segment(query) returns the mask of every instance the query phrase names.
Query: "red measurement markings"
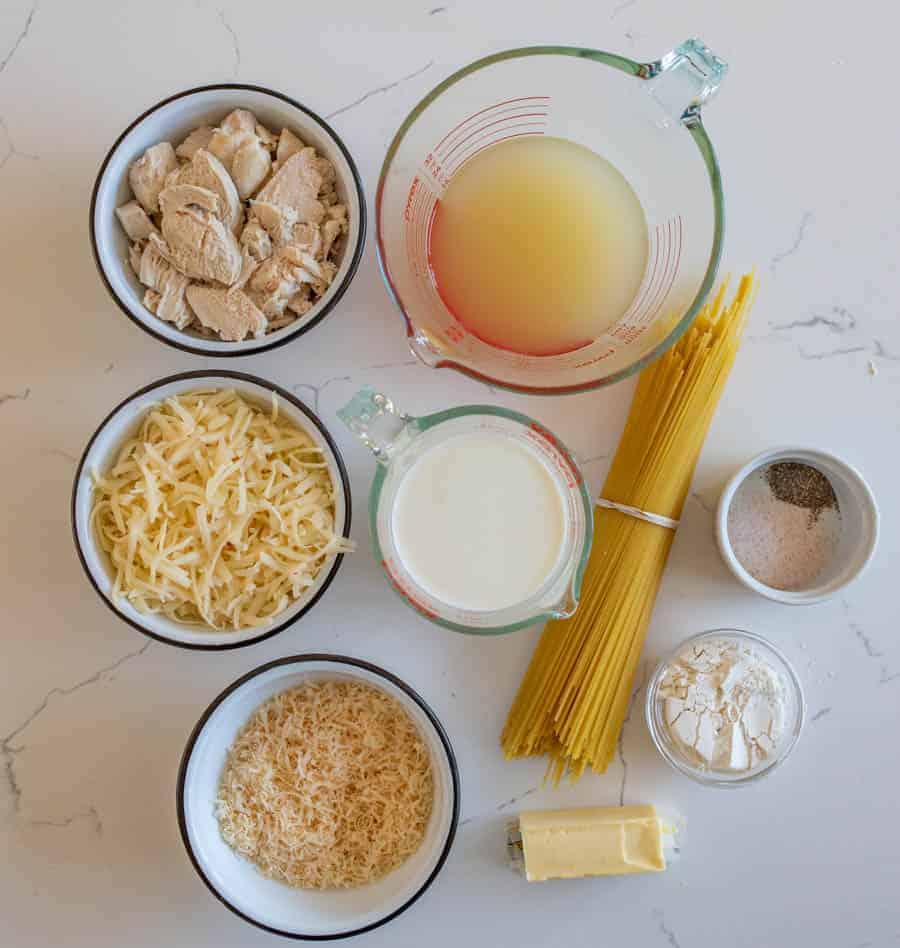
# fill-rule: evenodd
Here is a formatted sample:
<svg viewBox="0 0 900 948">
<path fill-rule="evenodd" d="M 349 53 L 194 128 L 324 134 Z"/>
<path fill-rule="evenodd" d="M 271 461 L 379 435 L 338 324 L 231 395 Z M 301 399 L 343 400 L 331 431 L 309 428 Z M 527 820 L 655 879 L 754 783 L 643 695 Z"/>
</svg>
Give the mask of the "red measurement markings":
<svg viewBox="0 0 900 948">
<path fill-rule="evenodd" d="M 662 253 L 661 248 L 661 231 L 659 225 L 654 227 L 653 246 L 653 253 L 654 257 L 649 279 L 643 289 L 640 297 L 633 311 L 632 322 L 637 323 L 642 322 L 647 302 L 655 292 L 655 284 L 659 268 Z"/>
<path fill-rule="evenodd" d="M 494 139 L 476 150 L 462 157 L 450 171 L 451 175 L 455 173 L 467 162 L 486 149 L 503 141 L 533 135 L 544 135 L 543 129 L 540 131 L 523 131 L 513 134 L 504 136 Z"/>
<path fill-rule="evenodd" d="M 437 613 L 424 604 L 416 595 L 412 589 L 397 575 L 392 561 L 381 560 L 381 564 L 397 592 L 404 598 L 418 611 L 427 617 L 433 619 L 437 618 Z"/>
<path fill-rule="evenodd" d="M 455 152 L 476 136 L 480 136 L 478 140 L 483 141 L 485 137 L 481 133 L 492 127 L 499 125 L 505 126 L 503 130 L 510 127 L 533 126 L 546 125 L 547 112 L 526 112 L 517 115 L 496 119 L 474 129 L 468 134 L 461 138 L 443 157 L 445 163 L 450 161 Z M 513 120 L 535 118 L 541 120 L 521 123 Z M 488 136 L 493 133 L 488 132 Z"/>
<path fill-rule="evenodd" d="M 467 145 L 466 149 L 457 156 L 453 164 L 447 170 L 447 174 L 451 177 L 471 158 L 486 148 L 501 141 L 530 134 L 544 134 L 545 122 L 535 121 L 505 125 L 493 131 L 479 137 Z M 513 129 L 530 129 L 530 131 L 521 131 L 508 135 L 498 134 Z"/>
<path fill-rule="evenodd" d="M 565 448 L 554 434 L 536 422 L 532 422 L 526 436 L 538 446 L 544 454 L 550 458 L 554 465 L 566 479 L 567 485 L 571 488 L 579 486 L 582 482 L 581 472 Z"/>
<path fill-rule="evenodd" d="M 531 102 L 524 105 L 489 112 L 473 123 L 466 123 L 458 132 L 446 140 L 444 144 L 440 146 L 442 153 L 440 157 L 445 159 L 449 152 L 462 140 L 467 136 L 484 129 L 493 122 L 503 116 L 510 121 L 517 118 L 532 116 L 541 116 L 546 118 L 549 114 L 547 106 L 542 103 Z M 437 148 L 434 153 L 439 153 Z"/>
<path fill-rule="evenodd" d="M 667 222 L 667 233 L 669 237 L 669 245 L 671 249 L 671 266 L 667 268 L 661 292 L 655 304 L 648 317 L 648 323 L 652 323 L 664 304 L 674 283 L 680 261 L 681 251 L 681 220 L 680 216 Z M 667 264 L 669 263 L 667 254 Z"/>
<path fill-rule="evenodd" d="M 482 109 L 470 115 L 455 126 L 438 142 L 433 150 L 436 154 L 447 140 L 464 125 L 472 120 L 485 113 L 513 103 L 522 102 L 534 102 L 543 101 L 549 103 L 551 97 L 547 96 L 526 96 L 505 100 Z"/>
</svg>

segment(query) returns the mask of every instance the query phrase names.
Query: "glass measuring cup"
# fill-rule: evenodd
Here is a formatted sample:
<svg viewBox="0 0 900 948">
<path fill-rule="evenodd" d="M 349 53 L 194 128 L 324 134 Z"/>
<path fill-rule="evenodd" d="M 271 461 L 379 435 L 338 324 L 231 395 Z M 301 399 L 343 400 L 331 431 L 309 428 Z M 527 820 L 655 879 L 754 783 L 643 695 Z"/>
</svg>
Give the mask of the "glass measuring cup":
<svg viewBox="0 0 900 948">
<path fill-rule="evenodd" d="M 337 415 L 372 450 L 378 463 L 369 498 L 369 524 L 374 552 L 395 590 L 419 613 L 443 627 L 474 634 L 499 634 L 575 613 L 593 534 L 593 506 L 581 472 L 570 453 L 556 437 L 533 419 L 514 411 L 486 405 L 464 406 L 417 418 L 399 411 L 388 397 L 369 388 L 361 390 Z M 395 541 L 392 516 L 397 492 L 403 477 L 423 454 L 451 438 L 475 432 L 485 432 L 496 438 L 509 438 L 526 443 L 551 477 L 562 499 L 565 521 L 564 540 L 556 565 L 541 587 L 525 601 L 503 609 L 486 611 L 467 610 L 444 602 L 422 587 L 404 565 Z"/>
<path fill-rule="evenodd" d="M 430 92 L 408 116 L 393 139 L 383 165 L 376 195 L 377 254 L 385 282 L 405 321 L 410 348 L 427 366 L 454 368 L 489 383 L 528 393 L 578 392 L 610 384 L 640 370 L 677 340 L 690 324 L 713 284 L 721 253 L 724 219 L 721 178 L 713 148 L 700 119 L 701 106 L 714 94 L 728 67 L 697 40 L 689 40 L 657 61 L 643 64 L 614 54 L 573 47 L 543 46 L 514 49 L 481 59 L 455 73 Z M 502 140 L 546 134 L 584 145 L 608 160 L 624 175 L 642 203 L 648 230 L 649 254 L 639 291 L 616 324 L 590 345 L 560 355 L 531 357 L 497 348 L 470 334 L 445 306 L 436 289 L 429 262 L 430 232 L 438 202 L 453 177 L 470 158 Z"/>
</svg>

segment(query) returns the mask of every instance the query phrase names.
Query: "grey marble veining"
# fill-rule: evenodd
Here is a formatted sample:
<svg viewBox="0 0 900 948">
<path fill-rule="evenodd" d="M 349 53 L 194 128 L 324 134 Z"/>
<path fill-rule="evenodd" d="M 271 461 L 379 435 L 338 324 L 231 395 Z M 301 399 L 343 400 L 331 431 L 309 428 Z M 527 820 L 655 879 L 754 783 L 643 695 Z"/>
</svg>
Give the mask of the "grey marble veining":
<svg viewBox="0 0 900 948">
<path fill-rule="evenodd" d="M 896 583 L 900 536 L 897 466 L 900 461 L 900 191 L 896 188 L 895 42 L 900 16 L 890 5 L 734 4 L 648 0 L 522 4 L 507 2 L 289 4 L 193 3 L 121 4 L 9 1 L 0 12 L 0 194 L 6 238 L 0 258 L 5 333 L 0 352 L 0 461 L 3 633 L 0 699 L 0 942 L 5 946 L 250 946 L 275 944 L 215 903 L 187 862 L 174 820 L 174 780 L 184 743 L 200 712 L 222 688 L 254 665 L 303 650 L 342 651 L 385 665 L 415 686 L 435 709 L 454 743 L 463 780 L 461 832 L 439 881 L 408 913 L 363 940 L 373 946 L 488 944 L 596 946 L 889 948 L 900 943 L 900 824 L 897 814 L 900 653 Z M 156 377 L 214 364 L 167 348 L 132 327 L 110 300 L 93 267 L 86 228 L 92 181 L 111 141 L 146 107 L 179 89 L 232 79 L 280 89 L 331 120 L 359 164 L 371 208 L 384 149 L 411 107 L 439 81 L 474 58 L 507 47 L 545 42 L 595 46 L 649 61 L 696 32 L 732 67 L 704 117 L 722 166 L 729 223 L 722 271 L 758 270 L 762 285 L 742 351 L 709 435 L 662 586 L 617 754 L 607 773 L 554 789 L 543 784 L 544 761 L 505 762 L 497 744 L 503 721 L 537 638 L 536 629 L 495 640 L 453 635 L 422 622 L 392 594 L 368 552 L 365 503 L 374 463 L 334 415 L 359 386 L 376 385 L 413 414 L 473 402 L 507 405 L 535 416 L 571 445 L 598 491 L 614 452 L 633 382 L 588 395 L 551 399 L 519 397 L 414 361 L 378 273 L 371 236 L 358 276 L 336 312 L 303 339 L 277 351 L 228 363 L 291 389 L 323 417 L 345 457 L 352 484 L 358 553 L 347 559 L 331 590 L 302 622 L 269 642 L 217 656 L 181 651 L 145 641 L 106 610 L 85 581 L 72 549 L 67 510 L 74 466 L 94 428 L 116 402 Z M 779 444 L 804 444 L 839 453 L 863 471 L 878 498 L 883 523 L 879 554 L 865 577 L 837 600 L 799 610 L 755 598 L 732 579 L 716 553 L 711 516 L 727 476 L 754 453 Z M 803 682 L 809 718 L 793 757 L 767 780 L 734 794 L 700 787 L 668 769 L 651 744 L 642 715 L 645 683 L 657 660 L 688 634 L 723 625 L 747 628 L 772 638 L 788 655 Z M 661 876 L 529 886 L 505 867 L 504 825 L 520 808 L 652 802 L 677 815 L 686 828 L 678 860 Z"/>
</svg>

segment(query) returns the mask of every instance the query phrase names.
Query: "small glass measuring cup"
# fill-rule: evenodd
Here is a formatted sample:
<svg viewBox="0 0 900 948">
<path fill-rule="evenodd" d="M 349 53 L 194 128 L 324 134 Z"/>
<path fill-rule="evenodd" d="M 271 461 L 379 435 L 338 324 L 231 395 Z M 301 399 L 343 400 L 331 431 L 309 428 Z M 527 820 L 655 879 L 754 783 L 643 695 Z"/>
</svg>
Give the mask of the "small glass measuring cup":
<svg viewBox="0 0 900 948">
<path fill-rule="evenodd" d="M 542 46 L 509 50 L 481 59 L 451 75 L 415 106 L 394 137 L 383 164 L 376 195 L 376 250 L 387 289 L 403 315 L 411 351 L 428 366 L 453 368 L 492 384 L 536 394 L 577 392 L 611 384 L 641 369 L 673 344 L 690 325 L 713 284 L 723 244 L 724 210 L 720 170 L 700 116 L 701 107 L 716 91 L 728 67 L 698 40 L 689 40 L 655 62 L 641 63 L 610 53 L 574 47 Z M 609 161 L 625 176 L 642 204 L 648 229 L 649 251 L 644 275 L 635 298 L 616 324 L 592 344 L 558 356 L 527 356 L 499 349 L 473 336 L 445 306 L 434 283 L 429 262 L 430 231 L 439 200 L 458 169 L 482 150 L 507 139 L 533 135 L 557 136 L 587 147 Z"/>
<path fill-rule="evenodd" d="M 337 415 L 372 451 L 378 461 L 369 499 L 369 526 L 375 554 L 395 590 L 418 612 L 444 628 L 475 634 L 501 634 L 541 622 L 572 615 L 576 609 L 593 535 L 593 506 L 582 475 L 570 452 L 553 434 L 533 419 L 514 411 L 488 405 L 470 405 L 416 418 L 398 410 L 388 397 L 367 387 L 356 394 Z M 393 534 L 393 508 L 400 482 L 413 465 L 426 451 L 453 437 L 478 431 L 525 442 L 535 452 L 556 484 L 562 498 L 566 523 L 562 550 L 555 567 L 545 582 L 529 599 L 505 609 L 486 611 L 466 610 L 440 600 L 419 585 L 403 564 Z"/>
</svg>

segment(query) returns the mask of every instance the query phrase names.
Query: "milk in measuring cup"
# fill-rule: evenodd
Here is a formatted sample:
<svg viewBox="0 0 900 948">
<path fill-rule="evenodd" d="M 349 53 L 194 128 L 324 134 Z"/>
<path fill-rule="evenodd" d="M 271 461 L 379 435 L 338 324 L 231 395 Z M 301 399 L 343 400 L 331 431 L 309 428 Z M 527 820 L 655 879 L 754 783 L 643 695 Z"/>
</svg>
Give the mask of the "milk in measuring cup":
<svg viewBox="0 0 900 948">
<path fill-rule="evenodd" d="M 488 432 L 465 432 L 433 445 L 415 460 L 398 485 L 390 524 L 397 552 L 411 578 L 430 595 L 458 609 L 477 611 L 501 610 L 527 601 L 545 584 L 560 560 L 566 538 L 565 502 L 556 481 L 537 452 L 522 441 Z"/>
</svg>

